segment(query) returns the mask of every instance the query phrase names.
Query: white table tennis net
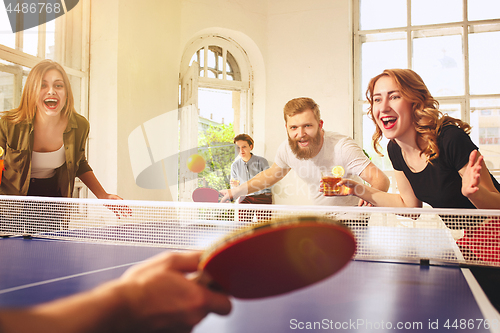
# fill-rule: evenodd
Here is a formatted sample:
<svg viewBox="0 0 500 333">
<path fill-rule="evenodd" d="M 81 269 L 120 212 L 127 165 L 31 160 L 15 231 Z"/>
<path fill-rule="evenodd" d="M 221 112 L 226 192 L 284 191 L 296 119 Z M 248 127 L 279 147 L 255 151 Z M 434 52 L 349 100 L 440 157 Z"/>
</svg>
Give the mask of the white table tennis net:
<svg viewBox="0 0 500 333">
<path fill-rule="evenodd" d="M 126 201 L 0 196 L 0 236 L 6 237 L 27 236 L 78 241 L 160 247 L 175 249 L 204 249 L 222 237 L 235 230 L 271 219 L 302 215 L 324 216 L 339 220 L 352 230 L 357 240 L 356 260 L 403 260 L 407 262 L 428 260 L 432 263 L 470 264 L 500 266 L 500 210 L 393 209 L 389 208 L 261 205 L 161 202 L 157 201 Z"/>
</svg>

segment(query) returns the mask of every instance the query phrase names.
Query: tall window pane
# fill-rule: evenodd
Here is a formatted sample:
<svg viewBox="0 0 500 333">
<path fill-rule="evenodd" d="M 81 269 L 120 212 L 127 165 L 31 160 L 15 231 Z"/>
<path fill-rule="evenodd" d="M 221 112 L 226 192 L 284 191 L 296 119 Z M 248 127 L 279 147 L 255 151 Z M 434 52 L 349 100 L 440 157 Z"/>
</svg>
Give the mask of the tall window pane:
<svg viewBox="0 0 500 333">
<path fill-rule="evenodd" d="M 12 33 L 11 25 L 10 25 L 6 10 L 4 6 L 0 5 L 0 44 L 7 46 L 14 49 L 15 47 L 15 34 Z"/>
<path fill-rule="evenodd" d="M 430 91 L 435 96 L 454 96 L 464 94 L 464 86 L 462 46 L 462 40 L 460 35 L 445 36 L 414 39 L 413 68 L 423 79 Z"/>
<path fill-rule="evenodd" d="M 70 83 L 74 98 L 74 103 L 75 109 L 78 113 L 82 113 L 81 106 L 81 86 L 82 78 L 70 75 L 69 74 Z"/>
<path fill-rule="evenodd" d="M 500 32 L 487 32 L 484 33 L 469 34 L 469 59 L 470 90 L 471 94 L 500 94 Z"/>
<path fill-rule="evenodd" d="M 369 42 L 362 44 L 362 69 L 361 74 L 362 78 L 361 87 L 361 94 L 364 95 L 370 79 L 379 74 L 385 69 L 392 68 L 407 68 L 407 58 L 406 39 L 401 40 L 394 40 L 374 42 Z"/>
<path fill-rule="evenodd" d="M 23 47 L 22 51 L 31 55 L 36 56 L 37 56 L 38 44 L 38 26 L 31 28 L 23 31 Z"/>
<path fill-rule="evenodd" d="M 198 93 L 198 98 L 199 116 L 219 124 L 223 124 L 227 125 L 234 122 L 234 111 L 232 107 L 232 92 L 227 90 L 204 88 L 199 88 Z"/>
<path fill-rule="evenodd" d="M 230 166 L 234 159 L 234 147 L 232 140 L 235 134 L 233 125 L 235 120 L 235 110 L 233 110 L 233 102 L 234 92 L 227 90 L 204 88 L 198 88 L 198 106 L 199 110 L 198 127 L 198 146 L 203 148 L 198 151 L 207 160 L 207 167 L 198 176 L 198 186 L 208 186 L 220 189 L 229 187 L 230 173 Z"/>
<path fill-rule="evenodd" d="M 411 2 L 411 9 L 412 25 L 424 25 L 442 23 L 455 22 L 462 21 L 463 17 L 463 0 L 419 0 Z"/>
<path fill-rule="evenodd" d="M 444 114 L 446 114 L 454 118 L 461 119 L 461 105 L 459 104 L 454 104 L 440 103 L 440 108 L 439 106 L 440 111 Z"/>
<path fill-rule="evenodd" d="M 4 111 L 9 110 L 14 108 L 14 75 L 9 73 L 1 72 L 0 70 L 0 111 Z"/>
<path fill-rule="evenodd" d="M 55 20 L 53 20 L 46 23 L 45 42 L 45 58 L 55 60 Z"/>
<path fill-rule="evenodd" d="M 485 99 L 471 99 L 471 116 L 470 123 L 472 127 L 471 137 L 474 142 L 478 146 L 481 153 L 484 157 L 486 165 L 490 169 L 500 169 L 500 98 L 493 98 Z"/>
<path fill-rule="evenodd" d="M 500 1 L 496 0 L 468 0 L 468 21 L 491 19 L 500 19 Z"/>
<path fill-rule="evenodd" d="M 407 23 L 406 16 L 406 1 L 402 0 L 382 0 L 378 1 L 368 0 L 360 0 L 360 30 L 366 30 L 399 27 L 405 26 Z"/>
</svg>

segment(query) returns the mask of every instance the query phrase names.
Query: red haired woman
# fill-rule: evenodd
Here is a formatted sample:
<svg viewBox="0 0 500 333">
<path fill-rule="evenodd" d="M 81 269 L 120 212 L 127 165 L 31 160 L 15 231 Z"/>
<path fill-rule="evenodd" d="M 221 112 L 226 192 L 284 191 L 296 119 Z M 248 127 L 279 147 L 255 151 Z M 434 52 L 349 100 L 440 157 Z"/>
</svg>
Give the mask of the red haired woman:
<svg viewBox="0 0 500 333">
<path fill-rule="evenodd" d="M 379 142 L 383 134 L 390 141 L 387 150 L 395 171 L 399 194 L 391 194 L 348 180 L 339 182 L 347 186 L 346 194 L 355 195 L 377 206 L 404 207 L 421 207 L 424 201 L 434 208 L 465 208 L 500 209 L 500 185 L 488 170 L 476 146 L 469 137 L 471 127 L 465 122 L 442 114 L 438 109 L 439 104 L 431 95 L 420 76 L 410 69 L 389 69 L 370 80 L 367 92 L 367 98 L 370 103 L 369 113 L 376 126 L 373 142 L 375 150 L 379 152 Z"/>
</svg>

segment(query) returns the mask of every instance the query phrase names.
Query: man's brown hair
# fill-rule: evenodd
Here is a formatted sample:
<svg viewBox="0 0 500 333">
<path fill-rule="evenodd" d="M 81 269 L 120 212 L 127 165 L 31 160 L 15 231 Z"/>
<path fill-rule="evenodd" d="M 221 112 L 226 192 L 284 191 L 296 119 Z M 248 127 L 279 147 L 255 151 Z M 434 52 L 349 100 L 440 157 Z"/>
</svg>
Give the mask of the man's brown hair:
<svg viewBox="0 0 500 333">
<path fill-rule="evenodd" d="M 238 141 L 246 141 L 253 149 L 254 144 L 254 140 L 247 134 L 239 134 L 234 138 L 233 143 L 236 143 Z"/>
<path fill-rule="evenodd" d="M 284 114 L 285 124 L 287 121 L 287 116 L 290 117 L 303 112 L 310 109 L 313 113 L 317 121 L 320 122 L 321 119 L 319 107 L 313 99 L 304 97 L 296 98 L 291 100 L 287 102 L 284 108 Z"/>
</svg>

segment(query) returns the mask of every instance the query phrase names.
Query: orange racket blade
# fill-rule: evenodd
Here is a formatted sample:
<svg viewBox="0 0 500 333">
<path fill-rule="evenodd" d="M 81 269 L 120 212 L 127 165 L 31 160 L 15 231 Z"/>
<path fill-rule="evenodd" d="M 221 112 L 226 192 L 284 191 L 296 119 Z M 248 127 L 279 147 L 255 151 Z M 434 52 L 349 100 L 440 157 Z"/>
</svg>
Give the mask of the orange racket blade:
<svg viewBox="0 0 500 333">
<path fill-rule="evenodd" d="M 192 198 L 194 202 L 209 202 L 216 203 L 219 201 L 219 197 L 220 193 L 216 190 L 212 188 L 204 187 L 206 188 L 198 188 L 194 190 L 192 194 Z"/>
<path fill-rule="evenodd" d="M 351 230 L 338 221 L 324 217 L 310 216 L 308 217 L 295 217 L 276 220 L 238 231 L 226 237 L 207 250 L 200 259 L 199 270 L 203 271 L 201 280 L 210 280 L 210 286 L 232 295 L 237 298 L 248 299 L 265 297 L 277 295 L 304 287 L 324 279 L 334 274 L 343 268 L 352 258 L 356 249 L 356 242 Z"/>
</svg>

